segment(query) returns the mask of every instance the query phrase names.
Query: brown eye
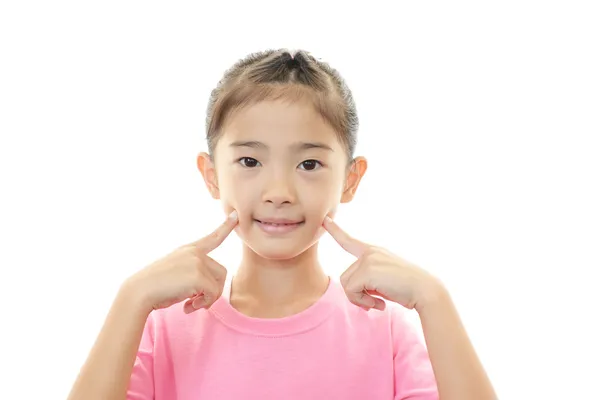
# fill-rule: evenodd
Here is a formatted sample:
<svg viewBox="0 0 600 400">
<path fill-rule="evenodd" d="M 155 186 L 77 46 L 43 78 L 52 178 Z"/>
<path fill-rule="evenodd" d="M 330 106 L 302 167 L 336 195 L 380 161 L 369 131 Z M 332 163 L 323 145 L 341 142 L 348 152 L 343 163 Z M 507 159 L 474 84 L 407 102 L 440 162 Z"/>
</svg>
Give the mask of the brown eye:
<svg viewBox="0 0 600 400">
<path fill-rule="evenodd" d="M 241 165 L 247 168 L 253 168 L 257 166 L 258 166 L 259 162 L 255 159 L 250 157 L 243 157 L 238 160 L 238 161 Z"/>
<path fill-rule="evenodd" d="M 314 170 L 320 167 L 322 167 L 322 165 L 319 161 L 315 160 L 305 160 L 307 161 L 303 161 L 300 165 L 304 170 L 309 171 Z"/>
</svg>

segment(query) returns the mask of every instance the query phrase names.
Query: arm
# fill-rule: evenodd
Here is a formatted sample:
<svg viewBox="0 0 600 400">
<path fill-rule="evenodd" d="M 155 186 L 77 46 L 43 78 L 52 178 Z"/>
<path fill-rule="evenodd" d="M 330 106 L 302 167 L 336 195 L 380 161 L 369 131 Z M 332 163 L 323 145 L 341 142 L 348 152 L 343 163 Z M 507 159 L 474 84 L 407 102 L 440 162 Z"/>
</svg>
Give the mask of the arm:
<svg viewBox="0 0 600 400">
<path fill-rule="evenodd" d="M 440 284 L 432 293 L 432 294 L 417 310 L 419 314 L 431 362 L 437 382 L 440 400 L 493 400 L 497 398 L 491 383 L 470 341 L 456 309 L 447 290 Z"/>
<path fill-rule="evenodd" d="M 67 400 L 126 399 L 127 391 L 138 349 L 146 321 L 150 311 L 144 306 L 139 296 L 135 296 L 133 291 L 128 290 L 125 284 L 119 292 L 109 312 L 104 325 L 86 361 L 79 374 Z"/>
<path fill-rule="evenodd" d="M 343 248 L 358 258 L 342 275 L 340 280 L 350 301 L 363 308 L 384 310 L 386 306 L 383 298 L 397 303 L 408 309 L 416 309 L 420 317 L 430 361 L 438 388 L 439 400 L 495 400 L 496 396 L 489 380 L 472 346 L 449 295 L 443 285 L 420 267 L 397 256 L 382 248 L 369 245 L 353 238 L 345 232 L 327 216 L 322 225 Z M 399 397 L 407 399 L 416 397 L 413 393 L 405 394 L 406 388 L 402 388 Z M 427 363 L 423 362 L 423 357 L 416 357 L 420 367 L 425 367 Z M 431 372 L 424 368 L 421 373 L 425 380 Z M 416 361 L 410 361 L 407 365 L 413 365 Z M 417 388 L 421 385 L 407 385 Z"/>
</svg>

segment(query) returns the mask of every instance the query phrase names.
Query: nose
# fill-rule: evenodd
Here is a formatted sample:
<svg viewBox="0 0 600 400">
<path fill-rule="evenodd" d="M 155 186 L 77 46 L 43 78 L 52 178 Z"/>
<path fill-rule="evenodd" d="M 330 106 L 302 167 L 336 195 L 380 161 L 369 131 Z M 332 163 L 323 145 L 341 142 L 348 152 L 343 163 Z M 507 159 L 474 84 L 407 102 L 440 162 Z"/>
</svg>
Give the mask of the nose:
<svg viewBox="0 0 600 400">
<path fill-rule="evenodd" d="M 267 179 L 267 181 L 264 186 L 263 195 L 263 202 L 272 203 L 274 206 L 279 207 L 286 204 L 294 204 L 296 201 L 296 194 L 294 182 L 292 177 L 280 171 L 271 174 Z"/>
</svg>

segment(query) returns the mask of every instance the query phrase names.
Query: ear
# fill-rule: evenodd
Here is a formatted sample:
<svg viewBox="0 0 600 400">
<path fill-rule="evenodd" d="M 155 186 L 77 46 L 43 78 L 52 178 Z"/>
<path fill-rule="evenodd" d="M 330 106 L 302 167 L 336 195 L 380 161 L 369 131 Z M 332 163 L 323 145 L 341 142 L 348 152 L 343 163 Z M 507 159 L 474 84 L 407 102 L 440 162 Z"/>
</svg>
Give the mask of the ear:
<svg viewBox="0 0 600 400">
<path fill-rule="evenodd" d="M 206 185 L 211 195 L 215 199 L 219 199 L 220 197 L 217 178 L 216 171 L 214 163 L 209 154 L 202 152 L 197 156 L 197 166 L 203 177 Z"/>
<path fill-rule="evenodd" d="M 346 181 L 345 182 L 344 190 L 342 194 L 340 202 L 343 203 L 348 203 L 353 199 L 359 184 L 367 169 L 367 160 L 363 157 L 356 157 L 351 163 L 347 169 Z"/>
</svg>

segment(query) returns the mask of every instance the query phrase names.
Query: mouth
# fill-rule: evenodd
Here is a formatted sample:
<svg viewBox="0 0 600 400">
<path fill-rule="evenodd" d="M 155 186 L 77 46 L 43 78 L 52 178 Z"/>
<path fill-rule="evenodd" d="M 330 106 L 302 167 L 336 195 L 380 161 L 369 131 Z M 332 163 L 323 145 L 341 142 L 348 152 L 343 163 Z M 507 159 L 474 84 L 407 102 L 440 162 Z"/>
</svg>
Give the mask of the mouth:
<svg viewBox="0 0 600 400">
<path fill-rule="evenodd" d="M 303 220 L 281 219 L 282 218 L 274 219 L 266 219 L 254 219 L 254 221 L 258 226 L 262 230 L 267 233 L 272 234 L 278 234 L 287 233 L 292 231 L 303 225 L 305 221 Z"/>
<path fill-rule="evenodd" d="M 274 218 L 266 218 L 262 219 L 256 219 L 254 220 L 260 223 L 272 225 L 293 225 L 301 223 L 305 222 L 303 221 L 305 220 L 298 219 L 294 219 Z"/>
</svg>

